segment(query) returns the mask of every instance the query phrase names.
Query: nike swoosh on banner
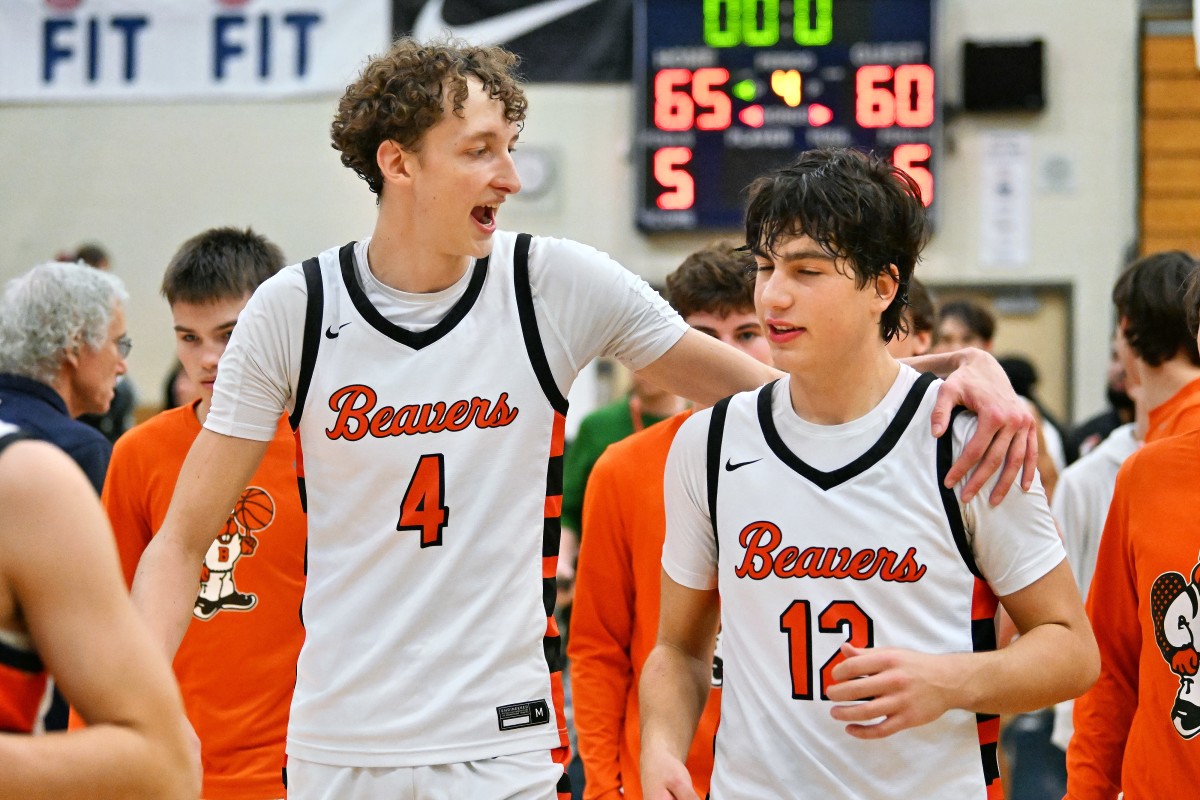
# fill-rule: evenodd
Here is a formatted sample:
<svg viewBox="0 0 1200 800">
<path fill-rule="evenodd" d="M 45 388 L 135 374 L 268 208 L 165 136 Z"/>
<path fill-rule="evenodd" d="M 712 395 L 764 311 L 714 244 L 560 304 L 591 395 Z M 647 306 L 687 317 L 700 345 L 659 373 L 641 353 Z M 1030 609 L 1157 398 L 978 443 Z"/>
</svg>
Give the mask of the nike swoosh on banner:
<svg viewBox="0 0 1200 800">
<path fill-rule="evenodd" d="M 419 41 L 426 41 L 448 34 L 452 37 L 481 45 L 502 44 L 520 37 L 594 3 L 599 0 L 548 0 L 520 9 L 490 17 L 473 23 L 456 26 L 449 24 L 444 18 L 443 11 L 445 0 L 428 0 L 419 13 L 412 28 L 412 37 Z"/>
<path fill-rule="evenodd" d="M 739 468 L 755 463 L 762 460 L 761 458 L 750 460 L 734 464 L 728 458 L 725 467 L 726 471 L 733 471 Z"/>
</svg>

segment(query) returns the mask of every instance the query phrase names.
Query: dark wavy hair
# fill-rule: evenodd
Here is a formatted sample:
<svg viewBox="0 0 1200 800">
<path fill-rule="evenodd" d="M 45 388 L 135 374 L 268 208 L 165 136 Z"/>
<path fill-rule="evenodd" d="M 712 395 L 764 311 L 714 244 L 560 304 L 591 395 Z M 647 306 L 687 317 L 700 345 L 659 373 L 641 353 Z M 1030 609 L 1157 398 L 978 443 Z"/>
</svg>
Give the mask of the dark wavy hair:
<svg viewBox="0 0 1200 800">
<path fill-rule="evenodd" d="M 1124 325 L 1123 332 L 1126 340 L 1140 358 L 1151 366 L 1156 367 L 1173 358 L 1182 350 L 1194 365 L 1200 365 L 1200 360 L 1195 333 L 1189 326 L 1189 311 L 1186 293 L 1188 283 L 1195 275 L 1200 264 L 1185 252 L 1176 250 L 1152 254 L 1134 262 L 1119 276 L 1111 296 Z"/>
<path fill-rule="evenodd" d="M 711 243 L 690 254 L 666 279 L 667 296 L 672 306 L 685 318 L 696 313 L 711 313 L 722 317 L 754 311 L 753 285 L 749 277 L 754 265 L 753 257 L 734 240 L 719 240 Z"/>
<path fill-rule="evenodd" d="M 750 185 L 745 227 L 747 246 L 755 253 L 771 253 L 786 239 L 807 235 L 832 257 L 843 260 L 853 273 L 858 289 L 895 266 L 900 284 L 894 300 L 881 316 L 880 331 L 884 342 L 909 329 L 903 313 L 908 303 L 908 289 L 918 257 L 928 238 L 927 218 L 918 186 L 907 174 L 878 156 L 844 148 L 825 148 L 806 151 L 795 161 L 759 177 Z"/>
<path fill-rule="evenodd" d="M 523 123 L 528 102 L 516 71 L 518 56 L 498 46 L 475 46 L 454 39 L 423 44 L 406 37 L 396 41 L 388 52 L 371 60 L 342 96 L 331 127 L 332 146 L 341 153 L 341 161 L 365 180 L 373 193 L 381 193 L 383 180 L 375 157 L 381 142 L 392 140 L 408 151 L 418 151 L 425 132 L 443 118 L 447 106 L 460 117 L 468 94 L 468 79 L 478 79 L 491 98 L 503 102 L 508 121 Z"/>
</svg>

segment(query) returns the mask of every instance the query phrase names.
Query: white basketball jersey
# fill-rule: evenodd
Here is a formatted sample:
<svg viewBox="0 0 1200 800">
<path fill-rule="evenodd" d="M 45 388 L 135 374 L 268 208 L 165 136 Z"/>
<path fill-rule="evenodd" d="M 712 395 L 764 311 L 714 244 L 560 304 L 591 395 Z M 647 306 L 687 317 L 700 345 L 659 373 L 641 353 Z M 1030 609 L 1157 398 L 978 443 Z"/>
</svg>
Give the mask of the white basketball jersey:
<svg viewBox="0 0 1200 800">
<path fill-rule="evenodd" d="M 940 476 L 950 464 L 950 435 L 936 441 L 928 431 L 936 392 L 933 377 L 925 374 L 914 383 L 885 432 L 870 449 L 829 473 L 813 468 L 789 450 L 772 419 L 772 385 L 722 401 L 713 411 L 709 442 L 710 506 L 715 509 L 725 685 L 712 786 L 712 798 L 786 797 L 815 799 L 884 797 L 959 800 L 989 797 L 988 784 L 999 787 L 996 756 L 997 718 L 953 709 L 932 723 L 872 742 L 852 738 L 831 715 L 826 693 L 844 641 L 860 647 L 904 647 L 934 654 L 994 649 L 996 599 L 975 566 L 953 491 L 942 490 Z"/>
<path fill-rule="evenodd" d="M 546 363 L 533 312 L 527 266 L 514 255 L 514 238 L 497 236 L 492 256 L 474 265 L 467 291 L 446 318 L 426 331 L 412 332 L 386 321 L 364 296 L 350 244 L 305 264 L 311 306 L 293 424 L 298 427 L 309 524 L 307 587 L 302 616 L 306 628 L 289 730 L 288 753 L 309 761 L 350 766 L 412 766 L 467 761 L 565 745 L 558 633 L 553 620 L 565 404 Z"/>
</svg>

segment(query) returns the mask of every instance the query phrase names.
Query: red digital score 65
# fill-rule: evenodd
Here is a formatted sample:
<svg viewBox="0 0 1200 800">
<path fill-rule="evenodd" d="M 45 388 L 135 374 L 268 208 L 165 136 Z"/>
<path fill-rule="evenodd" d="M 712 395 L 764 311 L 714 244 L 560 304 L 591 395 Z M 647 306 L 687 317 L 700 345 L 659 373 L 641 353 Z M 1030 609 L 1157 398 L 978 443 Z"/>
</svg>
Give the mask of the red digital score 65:
<svg viewBox="0 0 1200 800">
<path fill-rule="evenodd" d="M 732 119 L 732 103 L 728 94 L 714 88 L 730 81 L 728 69 L 716 67 L 705 67 L 694 71 L 681 68 L 671 68 L 660 70 L 654 77 L 654 108 L 653 112 L 655 128 L 665 131 L 686 131 L 694 127 L 700 130 L 724 130 L 730 126 Z M 697 108 L 702 109 L 702 113 L 697 113 Z"/>
</svg>

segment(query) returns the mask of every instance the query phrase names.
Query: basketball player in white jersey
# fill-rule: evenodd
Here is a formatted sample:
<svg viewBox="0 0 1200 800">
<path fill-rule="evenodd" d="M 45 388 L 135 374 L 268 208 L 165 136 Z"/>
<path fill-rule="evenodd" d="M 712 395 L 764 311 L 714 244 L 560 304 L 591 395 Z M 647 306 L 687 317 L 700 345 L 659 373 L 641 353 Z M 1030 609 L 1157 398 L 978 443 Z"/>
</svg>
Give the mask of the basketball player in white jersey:
<svg viewBox="0 0 1200 800">
<path fill-rule="evenodd" d="M 938 381 L 894 360 L 884 347 L 902 326 L 905 293 L 925 237 L 925 216 L 916 185 L 884 160 L 849 150 L 811 151 L 752 184 L 746 224 L 747 240 L 756 258 L 755 303 L 776 364 L 788 375 L 758 390 L 735 395 L 685 422 L 673 443 L 665 476 L 667 523 L 659 641 L 641 673 L 642 773 L 646 798 L 695 798 L 682 761 L 707 692 L 713 634 L 720 617 L 724 684 L 711 798 L 932 798 L 962 800 L 1000 797 L 996 752 L 997 714 L 1035 709 L 1083 692 L 1098 674 L 1096 646 L 1039 483 L 994 507 L 978 499 L 968 502 L 943 485 L 944 473 L 976 425 L 972 414 L 957 415 L 950 435 L 934 441 L 927 433 Z M 996 652 L 994 619 L 998 597 L 1023 634 L 1014 645 Z"/>
<path fill-rule="evenodd" d="M 333 124 L 334 147 L 379 197 L 375 234 L 282 271 L 254 292 L 221 362 L 210 412 L 185 464 L 167 518 L 138 565 L 133 595 L 167 652 L 174 652 L 190 617 L 197 567 L 260 458 L 284 409 L 297 432 L 309 518 L 308 578 L 302 614 L 306 629 L 289 727 L 289 798 L 377 798 L 551 797 L 566 794 L 559 642 L 553 619 L 565 398 L 578 371 L 596 355 L 612 355 L 653 383 L 704 403 L 761 384 L 778 373 L 688 327 L 640 280 L 600 252 L 570 241 L 498 231 L 498 209 L 520 186 L 511 155 L 524 118 L 526 99 L 514 73 L 515 57 L 499 48 L 401 42 L 369 63 L 343 97 Z M 1008 452 L 1009 481 L 1022 465 L 1030 428 L 992 364 L 983 360 L 980 372 L 946 395 L 945 414 L 963 393 L 981 398 L 994 423 L 959 470 L 984 457 L 967 486 L 975 490 Z"/>
</svg>

